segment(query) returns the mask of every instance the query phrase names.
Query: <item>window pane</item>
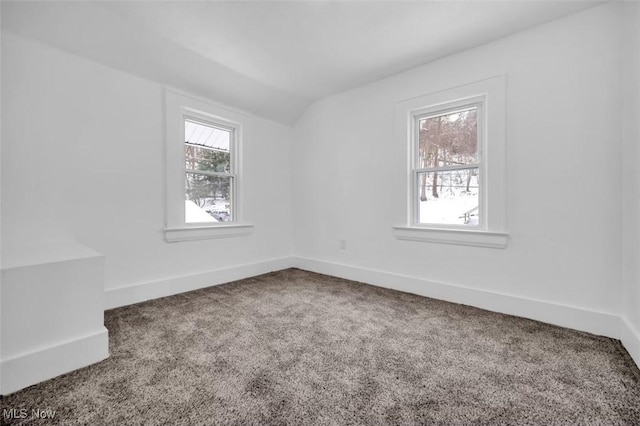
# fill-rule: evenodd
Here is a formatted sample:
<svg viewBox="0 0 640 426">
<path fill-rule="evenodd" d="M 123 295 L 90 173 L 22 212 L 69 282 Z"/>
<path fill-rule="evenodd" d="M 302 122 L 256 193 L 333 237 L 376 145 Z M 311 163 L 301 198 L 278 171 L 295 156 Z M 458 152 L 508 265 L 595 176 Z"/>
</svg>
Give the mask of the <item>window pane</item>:
<svg viewBox="0 0 640 426">
<path fill-rule="evenodd" d="M 185 153 L 186 169 L 191 170 L 204 170 L 223 173 L 231 173 L 231 156 L 230 151 L 231 131 L 186 120 L 185 121 Z"/>
<path fill-rule="evenodd" d="M 233 220 L 231 207 L 232 203 L 232 177 L 211 176 L 195 173 L 186 173 L 186 186 L 185 219 L 186 223 L 205 222 L 227 222 Z"/>
<path fill-rule="evenodd" d="M 202 170 L 223 173 L 230 173 L 230 153 L 191 145 L 185 145 L 185 166 L 187 170 Z"/>
<path fill-rule="evenodd" d="M 417 179 L 418 215 L 419 223 L 440 224 L 450 224 L 476 226 L 479 224 L 479 172 L 478 168 L 442 172 L 417 173 Z"/>
<path fill-rule="evenodd" d="M 418 119 L 419 129 L 418 168 L 426 168 L 454 165 L 477 164 L 478 129 L 477 124 L 477 108 L 473 107 L 465 110 L 453 112 L 433 117 Z"/>
</svg>

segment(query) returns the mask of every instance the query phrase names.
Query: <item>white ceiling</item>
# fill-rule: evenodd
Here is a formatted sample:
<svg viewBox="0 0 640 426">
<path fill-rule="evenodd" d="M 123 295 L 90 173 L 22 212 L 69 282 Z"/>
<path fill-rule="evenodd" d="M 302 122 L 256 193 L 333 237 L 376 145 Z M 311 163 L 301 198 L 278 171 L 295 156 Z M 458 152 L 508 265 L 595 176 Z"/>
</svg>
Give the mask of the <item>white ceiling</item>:
<svg viewBox="0 0 640 426">
<path fill-rule="evenodd" d="M 317 99 L 363 85 L 405 70 L 589 8 L 603 1 L 468 1 L 314 1 L 206 2 L 176 1 L 62 2 L 2 2 L 2 29 L 45 43 L 152 80 L 211 98 L 287 124 L 294 123 L 306 106 Z"/>
</svg>

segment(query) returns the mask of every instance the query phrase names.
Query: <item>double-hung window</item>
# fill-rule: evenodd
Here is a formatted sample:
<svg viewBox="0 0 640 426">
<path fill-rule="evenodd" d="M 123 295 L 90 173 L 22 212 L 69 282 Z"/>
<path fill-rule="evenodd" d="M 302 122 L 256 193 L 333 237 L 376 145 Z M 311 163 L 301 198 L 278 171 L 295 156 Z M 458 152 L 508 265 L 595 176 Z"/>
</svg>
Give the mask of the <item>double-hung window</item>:
<svg viewBox="0 0 640 426">
<path fill-rule="evenodd" d="M 501 248 L 506 247 L 506 178 L 505 77 L 500 76 L 399 102 L 396 106 L 397 141 L 400 148 L 404 190 L 400 192 L 398 222 L 394 228 L 397 239 Z"/>
<path fill-rule="evenodd" d="M 246 222 L 246 191 L 243 172 L 242 147 L 249 139 L 251 119 L 247 115 L 176 92 L 167 90 L 165 94 L 166 99 L 166 198 L 167 202 L 165 238 L 168 242 L 247 235 L 252 226 Z"/>
<path fill-rule="evenodd" d="M 235 222 L 234 189 L 236 177 L 234 164 L 235 156 L 235 140 L 236 128 L 231 124 L 225 124 L 214 121 L 185 116 L 184 120 L 185 182 L 185 223 Z"/>
<path fill-rule="evenodd" d="M 413 223 L 420 225 L 469 228 L 481 228 L 484 224 L 482 188 L 482 121 L 483 105 L 482 98 L 462 101 L 445 109 L 438 107 L 416 112 L 414 116 L 413 155 L 413 180 L 412 202 Z"/>
</svg>

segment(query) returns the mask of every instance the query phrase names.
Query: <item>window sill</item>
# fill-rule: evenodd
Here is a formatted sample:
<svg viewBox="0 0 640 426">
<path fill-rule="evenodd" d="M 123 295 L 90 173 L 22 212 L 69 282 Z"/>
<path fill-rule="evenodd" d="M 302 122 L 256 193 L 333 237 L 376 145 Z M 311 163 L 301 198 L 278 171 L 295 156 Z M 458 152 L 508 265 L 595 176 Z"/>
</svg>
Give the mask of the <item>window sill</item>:
<svg viewBox="0 0 640 426">
<path fill-rule="evenodd" d="M 395 237 L 400 240 L 404 240 L 445 244 L 449 244 L 503 249 L 507 247 L 508 238 L 508 234 L 492 232 L 473 230 L 441 229 L 401 226 L 393 226 Z"/>
<path fill-rule="evenodd" d="M 170 243 L 175 242 L 197 240 L 223 238 L 245 236 L 249 235 L 253 230 L 253 225 L 247 224 L 231 224 L 229 225 L 201 226 L 174 228 L 168 228 L 164 230 L 165 240 Z"/>
</svg>

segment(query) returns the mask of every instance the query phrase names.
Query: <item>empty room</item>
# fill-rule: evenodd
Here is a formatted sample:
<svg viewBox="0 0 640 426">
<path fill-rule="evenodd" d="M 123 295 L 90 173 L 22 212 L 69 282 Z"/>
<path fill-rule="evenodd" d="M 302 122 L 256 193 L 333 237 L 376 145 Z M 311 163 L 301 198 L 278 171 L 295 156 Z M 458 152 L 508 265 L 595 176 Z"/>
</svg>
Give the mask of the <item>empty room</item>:
<svg viewBox="0 0 640 426">
<path fill-rule="evenodd" d="M 640 3 L 627 1 L 1 1 L 0 104 L 0 425 L 174 425 L 243 424 L 640 425 Z"/>
</svg>

